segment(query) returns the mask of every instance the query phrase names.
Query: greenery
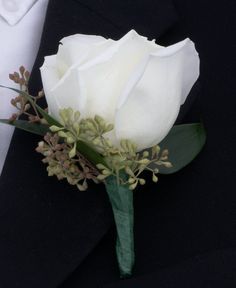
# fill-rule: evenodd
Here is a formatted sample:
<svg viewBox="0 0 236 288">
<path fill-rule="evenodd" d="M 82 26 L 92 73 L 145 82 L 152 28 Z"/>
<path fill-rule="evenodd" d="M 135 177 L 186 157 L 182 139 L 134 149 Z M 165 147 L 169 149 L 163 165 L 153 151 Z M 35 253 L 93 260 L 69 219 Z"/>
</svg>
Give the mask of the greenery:
<svg viewBox="0 0 236 288">
<path fill-rule="evenodd" d="M 19 94 L 10 103 L 18 110 L 8 119 L 0 119 L 1 123 L 8 124 L 29 132 L 43 136 L 43 140 L 39 142 L 36 151 L 44 155 L 42 160 L 47 166 L 48 176 L 56 176 L 58 180 L 66 179 L 69 184 L 76 185 L 79 190 L 83 191 L 87 189 L 89 180 L 105 183 L 107 192 L 112 208 L 116 225 L 117 234 L 116 251 L 121 277 L 127 277 L 131 275 L 135 259 L 133 227 L 134 223 L 133 200 L 133 190 L 139 185 L 145 185 L 145 180 L 142 176 L 143 170 L 151 173 L 153 182 L 158 182 L 158 174 L 169 174 L 177 172 L 191 162 L 201 150 L 206 140 L 206 133 L 202 123 L 197 123 L 174 126 L 162 142 L 144 151 L 137 151 L 137 145 L 128 139 L 121 139 L 115 146 L 110 139 L 114 128 L 112 124 L 107 122 L 101 117 L 97 115 L 92 118 L 81 118 L 80 112 L 69 108 L 60 110 L 60 119 L 56 120 L 44 109 L 37 104 L 38 100 L 45 95 L 40 91 L 36 97 L 29 95 L 28 86 L 29 72 L 22 66 L 19 71 L 9 75 L 11 79 L 20 85 L 20 90 L 9 88 Z M 29 118 L 27 120 L 19 119 L 19 117 Z"/>
<path fill-rule="evenodd" d="M 44 140 L 39 143 L 37 151 L 43 154 L 45 158 L 42 160 L 49 166 L 47 168 L 49 176 L 55 175 L 60 179 L 66 178 L 70 184 L 76 185 L 81 190 L 86 190 L 88 179 L 102 182 L 114 175 L 118 185 L 126 185 L 130 190 L 134 190 L 138 185 L 145 185 L 145 180 L 142 176 L 142 172 L 146 170 L 152 174 L 152 180 L 157 183 L 159 174 L 169 174 L 177 172 L 191 162 L 201 150 L 206 140 L 206 134 L 202 123 L 197 123 L 174 126 L 162 142 L 155 146 L 144 151 L 137 151 L 137 145 L 128 139 L 122 139 L 115 146 L 111 141 L 109 136 L 114 132 L 113 124 L 107 123 L 103 118 L 98 115 L 92 118 L 82 119 L 79 111 L 74 111 L 70 108 L 60 110 L 60 117 L 59 121 L 53 118 L 46 109 L 41 108 L 36 102 L 45 95 L 40 91 L 37 96 L 31 96 L 28 91 L 28 85 L 29 73 L 24 67 L 20 67 L 19 72 L 15 72 L 9 76 L 14 82 L 20 84 L 20 90 L 2 86 L 1 87 L 10 89 L 18 93 L 17 97 L 11 100 L 12 105 L 18 110 L 8 119 L 0 119 L 0 123 L 9 124 L 32 133 L 44 136 Z M 81 175 L 70 173 L 64 169 L 64 162 L 58 159 L 61 152 L 66 158 L 66 167 L 69 161 L 74 168 L 75 162 L 79 169 Z M 86 173 L 82 173 L 84 167 L 94 172 L 90 174 Z M 57 150 L 52 144 L 57 138 L 57 149 L 62 144 L 61 149 Z M 23 115 L 29 118 L 27 120 L 18 119 Z M 120 175 L 125 172 L 127 176 L 125 179 Z"/>
</svg>

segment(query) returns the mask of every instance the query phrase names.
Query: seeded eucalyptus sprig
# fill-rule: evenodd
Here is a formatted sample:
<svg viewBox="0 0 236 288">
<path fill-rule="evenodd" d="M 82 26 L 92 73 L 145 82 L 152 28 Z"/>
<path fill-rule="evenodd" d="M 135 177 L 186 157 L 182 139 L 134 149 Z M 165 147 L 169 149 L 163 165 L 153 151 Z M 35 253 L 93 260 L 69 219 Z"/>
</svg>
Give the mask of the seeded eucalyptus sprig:
<svg viewBox="0 0 236 288">
<path fill-rule="evenodd" d="M 109 176 L 115 176 L 118 185 L 127 185 L 130 190 L 134 190 L 138 184 L 144 185 L 146 180 L 141 177 L 142 172 L 146 170 L 152 173 L 152 180 L 155 182 L 159 181 L 157 175 L 159 171 L 158 167 L 162 166 L 166 168 L 173 167 L 168 160 L 168 150 L 160 151 L 160 146 L 155 146 L 146 151 L 138 152 L 136 144 L 129 140 L 123 139 L 114 146 L 108 136 L 115 136 L 113 124 L 107 122 L 101 117 L 97 115 L 89 118 L 82 118 L 79 111 L 74 111 L 70 108 L 59 110 L 60 119 L 59 123 L 37 104 L 37 100 L 44 96 L 43 92 L 39 92 L 37 96 L 31 96 L 28 92 L 28 83 L 30 74 L 22 65 L 19 70 L 8 77 L 20 86 L 20 90 L 12 89 L 20 94 L 12 100 L 11 104 L 16 107 L 18 111 L 8 121 L 1 120 L 2 122 L 21 127 L 28 131 L 32 132 L 37 130 L 38 134 L 49 129 L 51 133 L 44 134 L 44 141 L 40 142 L 36 150 L 45 156 L 43 162 L 48 165 L 47 170 L 49 176 L 56 175 L 58 179 L 66 179 L 71 185 L 77 185 L 79 190 L 87 190 L 87 180 L 104 182 Z M 17 118 L 23 114 L 28 117 L 28 121 L 17 120 Z M 127 177 L 123 177 L 125 171 Z M 38 126 L 31 126 L 34 124 Z"/>
<path fill-rule="evenodd" d="M 70 157 L 71 145 L 65 142 L 60 142 L 60 138 L 58 134 L 47 133 L 44 137 L 44 141 L 39 142 L 36 151 L 40 153 L 44 156 L 43 163 L 48 164 L 47 168 L 48 176 L 57 176 L 58 180 L 66 179 L 70 185 L 76 185 L 79 190 L 82 191 L 86 190 L 88 186 L 87 180 L 92 180 L 97 184 L 97 177 L 99 174 L 98 170 L 86 159 L 84 158 L 82 154 L 77 151 L 73 158 Z"/>
<path fill-rule="evenodd" d="M 136 146 L 131 141 L 127 140 L 122 140 L 120 143 L 120 149 L 117 149 L 117 153 L 106 157 L 107 162 L 109 163 L 107 167 L 101 164 L 98 164 L 97 167 L 103 173 L 97 177 L 101 180 L 106 179 L 109 175 L 117 176 L 124 170 L 128 176 L 128 180 L 124 181 L 122 177 L 118 177 L 118 185 L 124 185 L 128 184 L 130 190 L 134 190 L 138 184 L 145 185 L 145 179 L 141 178 L 142 171 L 146 170 L 152 173 L 152 181 L 157 183 L 158 179 L 157 175 L 159 172 L 158 166 L 164 166 L 169 169 L 172 165 L 168 160 L 168 150 L 166 149 L 161 152 L 159 146 L 157 145 L 151 148 L 151 154 L 148 150 L 137 153 Z"/>
<path fill-rule="evenodd" d="M 114 128 L 112 124 L 108 123 L 101 117 L 96 115 L 94 118 L 81 118 L 79 111 L 74 111 L 70 108 L 60 110 L 59 114 L 60 116 L 62 126 L 58 126 L 54 125 L 50 127 L 50 130 L 57 135 L 58 139 L 61 138 L 67 146 L 67 150 L 69 159 L 76 159 L 78 152 L 77 146 L 79 141 L 82 141 L 102 155 L 104 159 L 103 163 L 96 163 L 96 170 L 101 172 L 96 177 L 98 181 L 103 181 L 111 175 L 116 177 L 118 185 L 128 185 L 130 190 L 134 190 L 138 184 L 143 185 L 145 184 L 145 179 L 141 178 L 141 173 L 146 170 L 152 173 L 152 181 L 157 183 L 158 179 L 157 175 L 159 171 L 158 167 L 161 166 L 168 168 L 172 167 L 171 163 L 168 160 L 168 150 L 166 149 L 161 152 L 159 146 L 157 145 L 151 148 L 151 151 L 147 151 L 137 152 L 137 146 L 129 140 L 125 139 L 120 141 L 119 145 L 115 146 L 113 145 L 108 137 L 109 133 L 112 133 Z M 124 178 L 119 175 L 125 171 L 129 178 L 124 182 Z M 81 159 L 77 161 L 80 163 Z M 83 160 L 81 164 L 83 166 Z"/>
<path fill-rule="evenodd" d="M 23 93 L 21 93 L 11 100 L 11 104 L 15 107 L 17 111 L 11 115 L 10 119 L 9 120 L 13 122 L 14 121 L 19 117 L 22 115 L 25 115 L 30 123 L 41 123 L 45 124 L 46 120 L 40 117 L 40 113 L 38 111 L 36 107 L 37 102 L 40 98 L 44 97 L 44 95 L 43 91 L 40 91 L 37 96 L 32 97 L 34 96 L 29 95 L 28 86 L 30 76 L 30 72 L 23 66 L 21 66 L 18 72 L 15 72 L 9 75 L 10 80 L 19 85 L 20 90 L 19 91 Z"/>
</svg>

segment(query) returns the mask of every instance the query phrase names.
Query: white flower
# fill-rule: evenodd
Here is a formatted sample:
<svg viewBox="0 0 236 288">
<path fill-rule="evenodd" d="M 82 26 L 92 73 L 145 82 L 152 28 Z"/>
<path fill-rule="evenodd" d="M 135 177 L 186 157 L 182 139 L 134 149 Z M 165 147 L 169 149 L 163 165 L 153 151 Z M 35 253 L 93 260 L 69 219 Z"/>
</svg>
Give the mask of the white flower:
<svg viewBox="0 0 236 288">
<path fill-rule="evenodd" d="M 174 45 L 167 47 L 162 47 L 131 30 L 120 40 L 116 41 L 98 36 L 77 34 L 62 39 L 57 54 L 45 57 L 45 61 L 41 69 L 42 80 L 46 97 L 51 115 L 59 119 L 58 113 L 60 109 L 70 107 L 81 112 L 82 117 L 91 117 L 98 115 L 102 117 L 108 122 L 114 124 L 114 133 L 109 136 L 115 145 L 121 139 L 129 139 L 137 144 L 139 150 L 158 144 L 167 134 L 176 120 L 180 107 L 184 102 L 192 87 L 199 75 L 199 58 L 193 43 L 190 39 L 186 39 Z"/>
</svg>

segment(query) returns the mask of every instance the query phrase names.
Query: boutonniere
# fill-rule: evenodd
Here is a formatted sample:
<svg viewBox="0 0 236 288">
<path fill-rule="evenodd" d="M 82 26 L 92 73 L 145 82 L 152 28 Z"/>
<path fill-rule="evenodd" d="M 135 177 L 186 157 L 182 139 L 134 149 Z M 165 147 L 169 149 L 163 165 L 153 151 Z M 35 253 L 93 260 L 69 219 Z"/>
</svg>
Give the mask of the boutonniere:
<svg viewBox="0 0 236 288">
<path fill-rule="evenodd" d="M 35 96 L 30 95 L 28 91 L 29 72 L 23 67 L 9 77 L 20 86 L 20 90 L 9 88 L 17 92 L 18 96 L 10 101 L 19 110 L 8 119 L 1 119 L 2 122 L 44 137 L 35 150 L 43 155 L 42 161 L 46 164 L 49 177 L 54 175 L 60 180 L 64 179 L 82 191 L 86 190 L 90 181 L 97 183 L 104 183 L 113 211 L 117 234 L 116 253 L 121 277 L 131 276 L 135 260 L 133 227 L 134 223 L 133 194 L 136 187 L 146 183 L 142 171 L 150 172 L 153 183 L 158 181 L 159 174 L 170 174 L 179 170 L 191 162 L 200 151 L 205 141 L 205 133 L 202 123 L 197 123 L 173 126 L 181 106 L 199 75 L 199 58 L 192 41 L 188 39 L 168 47 L 162 47 L 131 30 L 124 37 L 117 41 L 93 35 L 72 35 L 61 40 L 57 54 L 45 57 L 41 72 L 44 91 Z M 45 96 L 48 107 L 40 107 L 38 100 Z M 19 118 L 22 115 L 28 116 Z"/>
</svg>

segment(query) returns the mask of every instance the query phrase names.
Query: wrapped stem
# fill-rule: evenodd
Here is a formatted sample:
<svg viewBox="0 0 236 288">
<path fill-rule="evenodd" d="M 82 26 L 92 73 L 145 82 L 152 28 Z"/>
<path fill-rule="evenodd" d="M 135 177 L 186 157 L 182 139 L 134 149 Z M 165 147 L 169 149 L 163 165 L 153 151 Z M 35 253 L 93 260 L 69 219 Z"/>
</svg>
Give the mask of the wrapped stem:
<svg viewBox="0 0 236 288">
<path fill-rule="evenodd" d="M 134 254 L 134 235 L 133 230 L 134 222 L 133 199 L 133 192 L 125 185 L 119 185 L 115 176 L 111 176 L 106 179 L 106 188 L 111 204 L 114 216 L 116 227 L 117 232 L 116 251 L 117 259 L 120 271 L 121 278 L 126 278 L 132 275 L 132 270 L 133 268 L 135 255 Z"/>
</svg>

